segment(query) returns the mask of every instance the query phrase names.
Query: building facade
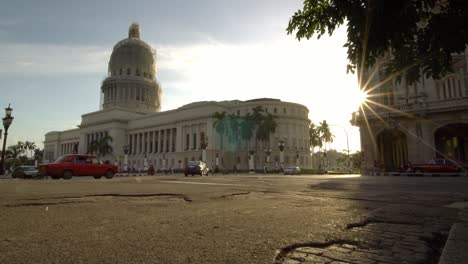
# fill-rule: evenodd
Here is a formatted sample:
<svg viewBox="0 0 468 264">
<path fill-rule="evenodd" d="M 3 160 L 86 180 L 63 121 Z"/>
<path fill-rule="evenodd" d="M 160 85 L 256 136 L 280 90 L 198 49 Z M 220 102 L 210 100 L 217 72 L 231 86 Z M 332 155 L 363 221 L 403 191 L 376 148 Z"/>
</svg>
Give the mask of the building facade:
<svg viewBox="0 0 468 264">
<path fill-rule="evenodd" d="M 248 169 L 249 151 L 255 151 L 253 155 L 255 167 L 260 170 L 268 159 L 268 167 L 278 166 L 280 157 L 279 142 L 284 141 L 284 166 L 297 165 L 307 168 L 312 167 L 309 144 L 309 127 L 308 110 L 305 106 L 276 99 L 264 98 L 245 101 L 236 100 L 224 101 L 207 101 L 190 103 L 173 110 L 161 112 L 161 86 L 157 80 L 157 67 L 153 49 L 140 39 L 140 30 L 138 24 L 132 24 L 129 30 L 129 36 L 115 45 L 109 63 L 108 77 L 103 81 L 101 88 L 101 110 L 83 115 L 81 123 L 76 129 L 50 132 L 45 135 L 44 148 L 44 160 L 51 161 L 62 155 L 72 153 L 90 153 L 90 143 L 107 135 L 113 139 L 111 143 L 113 154 L 102 158 L 118 164 L 123 165 L 125 145 L 128 149 L 128 167 L 136 169 L 143 169 L 145 164 L 152 164 L 157 168 L 182 168 L 191 160 L 204 160 L 212 168 L 217 165 L 229 169 L 235 166 L 239 169 Z M 275 133 L 270 134 L 269 140 L 258 142 L 253 138 L 248 142 L 240 141 L 236 131 L 231 131 L 230 136 L 219 135 L 214 128 L 216 120 L 213 116 L 216 112 L 225 112 L 229 115 L 244 116 L 257 106 L 262 106 L 265 111 L 276 116 L 277 127 Z"/>
<path fill-rule="evenodd" d="M 362 75 L 363 83 L 369 80 L 367 87 L 369 99 L 353 117 L 353 124 L 360 127 L 362 156 L 362 173 L 383 172 L 396 172 L 408 163 L 424 163 L 434 158 L 446 158 L 456 160 L 468 160 L 468 53 L 453 56 L 453 68 L 454 72 L 439 80 L 422 77 L 415 85 L 408 85 L 403 77 L 400 83 L 395 80 L 385 81 L 385 76 L 383 68 L 374 67 Z"/>
</svg>

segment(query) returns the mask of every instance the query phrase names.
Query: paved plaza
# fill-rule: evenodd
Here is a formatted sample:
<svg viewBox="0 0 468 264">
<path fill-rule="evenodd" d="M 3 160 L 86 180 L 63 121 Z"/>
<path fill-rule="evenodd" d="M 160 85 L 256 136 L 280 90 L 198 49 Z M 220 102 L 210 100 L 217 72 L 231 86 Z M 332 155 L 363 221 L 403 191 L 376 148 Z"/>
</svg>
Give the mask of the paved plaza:
<svg viewBox="0 0 468 264">
<path fill-rule="evenodd" d="M 0 179 L 0 263 L 262 263 L 437 263 L 452 225 L 468 220 L 465 209 L 468 198 L 468 177 L 373 177 L 317 175 L 288 176 L 278 175 L 231 175 L 202 177 L 164 176 L 119 177 L 109 180 L 86 177 L 69 180 L 32 180 Z"/>
</svg>

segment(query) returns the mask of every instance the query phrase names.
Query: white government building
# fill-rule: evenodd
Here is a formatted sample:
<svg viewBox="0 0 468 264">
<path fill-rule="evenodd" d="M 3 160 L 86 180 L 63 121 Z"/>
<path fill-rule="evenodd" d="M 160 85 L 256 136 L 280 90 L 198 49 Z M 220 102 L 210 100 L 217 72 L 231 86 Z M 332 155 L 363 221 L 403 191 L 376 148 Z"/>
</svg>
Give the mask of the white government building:
<svg viewBox="0 0 468 264">
<path fill-rule="evenodd" d="M 213 101 L 194 102 L 172 110 L 161 112 L 161 87 L 156 77 L 157 73 L 154 51 L 149 45 L 140 39 L 140 27 L 134 22 L 130 27 L 128 38 L 120 41 L 114 46 L 108 68 L 108 76 L 103 82 L 101 88 L 101 110 L 82 115 L 82 120 L 78 128 L 64 131 L 53 131 L 46 134 L 44 144 L 44 159 L 51 162 L 61 155 L 73 153 L 89 153 L 89 146 L 92 141 L 108 135 L 114 139 L 111 143 L 113 154 L 102 158 L 124 166 L 124 146 L 128 146 L 128 168 L 143 169 L 145 160 L 156 168 L 183 168 L 188 161 L 204 159 L 211 169 L 217 164 L 222 168 L 231 169 L 236 165 L 238 169 L 249 169 L 249 150 L 247 145 L 255 146 L 253 138 L 251 144 L 241 144 L 229 142 L 226 136 L 221 137 L 216 131 L 213 125 L 216 120 L 213 116 L 215 112 L 226 112 L 227 114 L 244 115 L 257 106 L 261 106 L 269 113 L 278 116 L 276 132 L 270 135 L 270 146 L 265 146 L 259 142 L 253 158 L 257 169 L 263 168 L 264 162 L 270 159 L 269 168 L 277 166 L 280 161 L 279 141 L 285 141 L 283 156 L 284 166 L 298 165 L 303 168 L 312 168 L 312 161 L 310 155 L 308 127 L 309 129 L 308 108 L 299 104 L 266 98 L 244 101 L 234 100 L 217 102 Z M 271 149 L 271 153 L 267 159 L 266 149 Z"/>
</svg>

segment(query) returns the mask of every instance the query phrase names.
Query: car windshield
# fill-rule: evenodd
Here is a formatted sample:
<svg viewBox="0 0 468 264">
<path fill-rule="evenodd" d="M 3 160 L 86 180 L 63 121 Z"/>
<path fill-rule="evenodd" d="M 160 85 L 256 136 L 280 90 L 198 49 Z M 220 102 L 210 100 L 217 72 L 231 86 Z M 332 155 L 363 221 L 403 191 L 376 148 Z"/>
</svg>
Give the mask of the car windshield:
<svg viewBox="0 0 468 264">
<path fill-rule="evenodd" d="M 63 156 L 61 156 L 57 158 L 54 162 L 55 163 L 60 163 L 65 161 L 66 157 L 65 155 Z"/>
<path fill-rule="evenodd" d="M 195 166 L 200 164 L 200 162 L 198 161 L 191 161 L 187 164 L 190 166 Z"/>
</svg>

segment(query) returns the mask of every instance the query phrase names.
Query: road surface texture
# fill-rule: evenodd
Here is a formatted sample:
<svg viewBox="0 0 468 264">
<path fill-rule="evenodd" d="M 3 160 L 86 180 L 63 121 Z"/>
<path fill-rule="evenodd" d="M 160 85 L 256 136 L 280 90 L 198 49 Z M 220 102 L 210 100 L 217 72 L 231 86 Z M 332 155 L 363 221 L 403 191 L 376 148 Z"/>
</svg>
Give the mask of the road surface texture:
<svg viewBox="0 0 468 264">
<path fill-rule="evenodd" d="M 451 226 L 467 214 L 468 178 L 377 177 L 337 176 L 229 175 L 198 177 L 174 176 L 119 177 L 109 180 L 86 177 L 69 180 L 30 180 L 8 179 L 0 180 L 0 263 L 262 263 L 437 263 Z"/>
</svg>

